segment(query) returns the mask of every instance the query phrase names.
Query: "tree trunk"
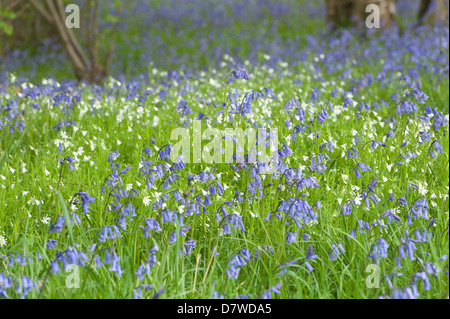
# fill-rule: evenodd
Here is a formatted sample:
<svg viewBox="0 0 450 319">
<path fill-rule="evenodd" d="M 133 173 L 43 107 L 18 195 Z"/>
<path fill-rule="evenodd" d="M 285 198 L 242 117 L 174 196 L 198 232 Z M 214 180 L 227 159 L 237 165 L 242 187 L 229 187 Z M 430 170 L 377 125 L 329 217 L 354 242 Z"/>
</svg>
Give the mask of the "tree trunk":
<svg viewBox="0 0 450 319">
<path fill-rule="evenodd" d="M 354 0 L 326 0 L 327 16 L 327 22 L 332 25 L 338 27 L 343 27 L 350 26 L 353 13 L 354 9 Z"/>
<path fill-rule="evenodd" d="M 446 23 L 448 26 L 449 22 L 449 0 L 437 0 L 437 8 L 436 17 L 437 17 L 439 21 Z"/>
<path fill-rule="evenodd" d="M 416 27 L 417 27 L 424 23 L 439 24 L 443 23 L 447 25 L 449 24 L 449 0 L 421 0 L 417 18 L 417 22 Z"/>
<path fill-rule="evenodd" d="M 101 82 L 106 76 L 108 68 L 110 64 L 111 57 L 111 53 L 113 49 L 113 45 L 111 41 L 103 62 L 100 58 L 100 45 L 98 21 L 99 9 L 99 0 L 90 0 L 86 2 L 87 6 L 83 9 L 89 9 L 89 5 L 93 7 L 93 11 L 88 13 L 87 20 L 93 20 L 93 24 L 89 26 L 87 33 L 87 44 L 88 49 L 86 55 L 77 38 L 70 28 L 65 25 L 65 8 L 63 4 L 63 0 L 46 0 L 43 2 L 36 0 L 27 0 L 34 8 L 52 27 L 56 29 L 74 70 L 75 75 L 78 80 L 86 80 L 92 82 Z M 108 35 L 112 36 L 116 30 L 119 19 L 117 19 Z M 120 7 L 118 15 L 121 15 L 122 11 Z"/>
<path fill-rule="evenodd" d="M 378 5 L 380 13 L 380 26 L 390 28 L 395 21 L 395 4 L 394 0 L 326 0 L 327 14 L 327 22 L 334 27 L 345 27 L 359 25 L 359 24 L 364 26 L 366 19 L 370 13 L 366 13 L 366 7 L 370 4 L 374 4 Z"/>
</svg>

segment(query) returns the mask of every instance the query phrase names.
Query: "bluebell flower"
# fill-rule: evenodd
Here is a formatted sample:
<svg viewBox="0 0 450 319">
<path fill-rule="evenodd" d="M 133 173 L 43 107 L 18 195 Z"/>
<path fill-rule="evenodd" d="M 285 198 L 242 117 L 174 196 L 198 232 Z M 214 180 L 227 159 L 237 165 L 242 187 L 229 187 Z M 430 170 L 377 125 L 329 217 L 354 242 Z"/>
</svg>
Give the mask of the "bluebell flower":
<svg viewBox="0 0 450 319">
<path fill-rule="evenodd" d="M 358 221 L 359 234 L 362 234 L 364 231 L 364 229 L 369 231 L 371 229 L 369 223 L 366 221 L 359 219 L 358 219 L 357 223 Z"/>
<path fill-rule="evenodd" d="M 144 94 L 139 97 L 138 102 L 139 102 L 138 106 L 141 107 L 145 107 L 145 101 L 149 98 L 147 97 L 151 94 L 155 94 L 154 93 L 151 89 L 147 89 L 144 93 Z"/>
<path fill-rule="evenodd" d="M 115 167 L 119 168 L 121 166 L 118 164 L 113 162 L 120 156 L 118 155 L 120 155 L 117 149 L 113 152 L 113 150 L 108 157 L 107 161 L 110 163 L 110 168 L 113 169 Z"/>
<path fill-rule="evenodd" d="M 353 101 L 350 97 L 346 95 L 346 97 L 343 102 L 343 106 L 346 108 L 351 107 L 353 105 Z"/>
<path fill-rule="evenodd" d="M 172 244 L 176 242 L 177 240 L 177 235 L 176 231 L 175 231 L 171 233 L 169 240 L 169 244 Z"/>
<path fill-rule="evenodd" d="M 351 214 L 352 212 L 352 208 L 355 204 L 355 201 L 352 199 L 343 204 L 340 214 L 346 216 Z"/>
<path fill-rule="evenodd" d="M 51 263 L 51 267 L 53 274 L 55 274 L 59 273 L 60 269 L 59 265 L 57 261 L 52 261 Z"/>
<path fill-rule="evenodd" d="M 161 148 L 158 152 L 158 157 L 162 160 L 166 159 L 167 160 L 169 161 L 170 159 L 171 153 L 172 155 L 173 147 L 170 145 L 166 145 L 162 147 Z"/>
<path fill-rule="evenodd" d="M 163 223 L 167 223 L 171 222 L 176 221 L 176 213 L 175 213 L 168 209 L 164 209 L 163 213 L 162 211 L 163 219 Z"/>
<path fill-rule="evenodd" d="M 287 236 L 286 240 L 287 244 L 293 243 L 296 242 L 297 233 L 296 232 L 292 233 L 291 232 L 287 232 Z"/>
<path fill-rule="evenodd" d="M 220 293 L 219 294 L 216 290 L 215 292 L 214 290 L 212 298 L 215 299 L 225 299 L 224 295 Z"/>
<path fill-rule="evenodd" d="M 283 158 L 289 156 L 293 154 L 293 151 L 284 143 L 283 142 L 283 147 L 281 147 L 278 151 L 279 156 Z"/>
<path fill-rule="evenodd" d="M 384 258 L 388 257 L 388 249 L 390 245 L 382 238 L 381 237 L 378 241 L 378 246 L 380 249 L 380 257 L 384 257 Z"/>
<path fill-rule="evenodd" d="M 226 83 L 229 84 L 234 82 L 234 80 L 239 79 L 249 80 L 249 76 L 248 71 L 242 68 L 238 68 L 238 69 L 233 70 L 228 77 Z"/>
<path fill-rule="evenodd" d="M 189 103 L 185 100 L 180 100 L 176 109 L 180 114 L 184 116 L 189 116 L 187 115 L 193 114 L 193 112 L 191 108 L 186 104 Z"/>
<path fill-rule="evenodd" d="M 285 111 L 289 110 L 293 108 L 300 107 L 300 105 L 301 105 L 299 101 L 293 98 L 291 98 L 285 103 L 284 108 Z"/>
<path fill-rule="evenodd" d="M 437 279 L 437 276 L 440 271 L 441 270 L 437 268 L 437 266 L 429 262 L 428 262 L 426 263 L 425 264 L 425 268 L 427 273 L 434 276 L 435 279 Z"/>
<path fill-rule="evenodd" d="M 85 266 L 85 262 L 89 260 L 89 259 L 84 252 L 71 248 L 70 248 L 64 252 L 66 256 L 69 263 L 77 265 L 83 267 Z M 63 264 L 65 263 L 64 258 L 62 258 Z M 66 268 L 67 264 L 63 266 Z"/>
<path fill-rule="evenodd" d="M 49 233 L 60 232 L 61 232 L 63 227 L 65 223 L 65 219 L 64 215 L 60 215 L 62 216 L 59 216 L 56 222 L 56 223 L 50 225 L 50 228 Z"/>
<path fill-rule="evenodd" d="M 216 182 L 216 183 L 219 195 L 223 195 L 225 190 L 224 189 L 219 181 Z"/>
<path fill-rule="evenodd" d="M 21 290 L 19 290 L 20 286 L 18 283 L 16 290 L 16 293 L 21 292 L 21 299 L 24 299 L 28 294 L 30 292 L 34 289 L 38 292 L 39 288 L 36 282 L 34 282 L 31 278 L 24 276 L 21 277 L 22 285 Z"/>
<path fill-rule="evenodd" d="M 226 273 L 228 277 L 228 278 L 233 279 L 237 279 L 239 275 L 240 269 L 241 268 L 238 268 L 233 265 L 232 265 L 226 269 Z"/>
<path fill-rule="evenodd" d="M 55 248 L 57 245 L 57 240 L 51 239 L 49 239 L 46 244 L 46 249 L 50 250 L 51 249 Z"/>
<path fill-rule="evenodd" d="M 392 211 L 393 210 L 388 210 L 384 212 L 380 217 L 387 217 L 388 219 L 388 224 L 392 223 L 392 221 L 401 222 L 401 221 L 400 217 L 396 216 Z"/>
<path fill-rule="evenodd" d="M 304 263 L 308 270 L 308 272 L 312 272 L 315 268 L 311 266 L 311 264 L 307 261 L 304 262 Z"/>
<path fill-rule="evenodd" d="M 412 91 L 411 95 L 413 96 L 415 100 L 422 104 L 424 104 L 428 97 L 424 92 L 417 88 L 414 88 Z"/>
<path fill-rule="evenodd" d="M 120 278 L 123 272 L 119 263 L 120 259 L 120 258 L 114 251 L 112 254 L 112 259 L 111 266 L 109 269 L 109 271 L 113 272 Z"/>
<path fill-rule="evenodd" d="M 431 219 L 429 224 L 428 227 L 429 228 L 435 224 L 436 220 L 434 217 L 433 219 Z"/>
<path fill-rule="evenodd" d="M 311 260 L 317 259 L 319 257 L 315 254 L 313 246 L 309 246 L 307 250 L 307 254 L 306 259 L 304 262 L 304 263 L 310 273 L 311 272 L 315 269 L 314 268 L 309 262 Z"/>
<path fill-rule="evenodd" d="M 375 150 L 377 146 L 386 147 L 386 144 L 383 143 L 376 140 L 372 140 L 371 145 L 372 149 Z"/>
<path fill-rule="evenodd" d="M 82 205 L 83 211 L 86 215 L 87 214 L 89 213 L 89 203 L 94 203 L 96 198 L 89 196 L 87 192 L 79 192 L 73 195 L 75 196 L 79 195 L 82 201 Z"/>
<path fill-rule="evenodd" d="M 228 262 L 229 267 L 226 269 L 226 273 L 229 278 L 232 279 L 237 279 L 241 268 L 249 263 L 251 258 L 251 253 L 246 249 L 242 249 L 239 254 L 234 255 L 232 259 Z"/>
<path fill-rule="evenodd" d="M 319 114 L 317 118 L 318 118 L 318 120 L 319 124 L 323 124 L 326 120 L 328 116 L 328 114 L 325 110 L 324 108 Z"/>
<path fill-rule="evenodd" d="M 370 171 L 371 173 L 371 170 L 369 166 L 363 163 L 358 163 L 358 167 L 362 170 L 363 173 L 367 171 Z"/>
<path fill-rule="evenodd" d="M 428 142 L 431 138 L 432 137 L 431 134 L 427 131 L 420 131 L 419 134 L 420 135 L 418 141 L 419 144 L 423 144 L 424 142 Z"/>
<path fill-rule="evenodd" d="M 378 186 L 378 179 L 374 178 L 376 179 L 373 179 L 369 185 L 367 187 L 369 191 L 369 192 L 374 193 L 374 188 Z M 374 196 L 376 196 L 375 193 Z"/>
<path fill-rule="evenodd" d="M 95 262 L 95 266 L 98 268 L 103 266 L 103 264 L 99 256 L 97 255 L 95 255 L 95 259 L 94 260 Z"/>
<path fill-rule="evenodd" d="M 189 255 L 197 245 L 197 241 L 196 241 L 193 239 L 188 239 L 183 245 L 183 249 L 179 251 L 180 258 L 183 256 Z"/>
<path fill-rule="evenodd" d="M 191 225 L 189 225 L 182 227 L 180 230 L 180 236 L 185 237 L 187 236 L 187 232 L 191 229 Z"/>
<path fill-rule="evenodd" d="M 108 239 L 116 239 L 120 237 L 121 235 L 121 234 L 118 227 L 115 225 L 111 225 L 113 226 L 105 226 L 103 229 L 100 234 L 99 241 L 101 242 L 105 242 L 107 238 Z"/>
<path fill-rule="evenodd" d="M 409 240 L 406 243 L 406 249 L 408 257 L 411 260 L 409 261 L 414 261 L 416 259 L 414 255 L 414 251 L 417 250 L 416 246 L 415 246 L 413 241 Z"/>
<path fill-rule="evenodd" d="M 400 116 L 404 114 L 410 114 L 410 115 L 417 111 L 417 105 L 413 102 L 405 100 L 404 101 L 400 101 L 400 103 L 398 103 L 396 108 L 397 110 L 397 114 Z"/>
<path fill-rule="evenodd" d="M 395 135 L 393 131 L 391 130 L 390 129 L 387 135 L 385 135 L 389 138 L 391 138 L 395 137 Z"/>
<path fill-rule="evenodd" d="M 150 231 L 158 232 L 162 231 L 162 230 L 159 223 L 153 218 L 147 218 L 143 220 L 145 221 L 146 227 L 141 226 L 141 227 L 144 231 L 144 238 L 146 238 L 150 236 Z"/>
<path fill-rule="evenodd" d="M 335 261 L 337 258 L 341 253 L 342 250 L 342 253 L 345 253 L 345 249 L 343 248 L 342 244 L 337 244 L 337 246 L 334 242 L 332 245 L 332 249 L 329 251 L 330 259 L 331 261 Z"/>
<path fill-rule="evenodd" d="M 251 258 L 251 252 L 246 249 L 241 249 L 243 250 L 240 250 L 241 255 L 243 258 L 247 263 L 250 262 Z"/>
<path fill-rule="evenodd" d="M 71 171 L 75 169 L 72 164 L 74 163 L 75 159 L 69 156 L 68 156 L 64 158 L 59 158 L 59 161 L 60 165 L 63 165 L 65 161 L 66 162 L 69 164 L 69 171 Z"/>
<path fill-rule="evenodd" d="M 441 145 L 436 141 L 434 141 L 429 148 L 430 156 L 431 158 L 435 158 L 436 157 L 436 153 L 443 153 L 443 150 L 442 145 Z"/>
<path fill-rule="evenodd" d="M 272 292 L 280 295 L 282 293 L 278 290 L 280 289 L 282 285 L 281 283 L 277 283 L 276 285 L 268 290 L 263 292 L 262 294 L 263 295 L 258 298 L 261 299 L 271 299 L 272 297 Z"/>
<path fill-rule="evenodd" d="M 381 201 L 376 194 L 375 194 L 368 196 L 368 200 L 369 198 L 375 205 L 381 202 Z"/>
<path fill-rule="evenodd" d="M 323 143 L 319 146 L 320 151 L 323 147 L 324 148 L 329 151 L 332 152 L 333 152 L 333 148 L 335 145 L 330 141 Z"/>
<path fill-rule="evenodd" d="M 347 155 L 350 158 L 354 158 L 358 157 L 358 153 L 356 148 L 352 147 L 348 150 Z"/>
<path fill-rule="evenodd" d="M 277 283 L 276 285 L 271 288 L 271 291 L 279 295 L 281 294 L 281 293 L 279 289 L 283 286 L 282 285 L 281 283 Z"/>
<path fill-rule="evenodd" d="M 3 272 L 1 273 L 0 274 L 0 296 L 3 296 L 3 298 L 8 299 L 7 289 L 9 289 L 13 287 L 13 281 L 11 277 L 12 276 L 6 276 Z"/>
<path fill-rule="evenodd" d="M 427 291 L 429 291 L 431 288 L 430 282 L 426 272 L 417 272 L 419 273 L 415 273 L 415 277 L 418 278 L 422 279 L 424 283 L 425 287 L 423 288 Z"/>
</svg>

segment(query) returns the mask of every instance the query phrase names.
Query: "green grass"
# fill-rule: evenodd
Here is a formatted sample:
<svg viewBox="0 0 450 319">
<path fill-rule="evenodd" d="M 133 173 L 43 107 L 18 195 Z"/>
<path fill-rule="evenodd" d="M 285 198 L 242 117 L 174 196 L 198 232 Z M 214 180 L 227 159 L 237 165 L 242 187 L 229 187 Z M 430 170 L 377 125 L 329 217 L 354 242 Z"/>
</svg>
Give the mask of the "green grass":
<svg viewBox="0 0 450 319">
<path fill-rule="evenodd" d="M 348 239 L 351 229 L 357 228 L 357 218 L 372 222 L 385 211 L 396 206 L 387 200 L 390 190 L 398 197 L 405 196 L 410 204 L 421 195 L 409 183 L 426 184 L 426 196 L 430 205 L 429 216 L 436 219 L 432 241 L 417 244 L 416 256 L 443 269 L 446 264 L 438 259 L 448 252 L 448 126 L 435 132 L 429 127 L 420 127 L 418 119 L 405 115 L 397 118 L 394 138 L 386 140 L 387 147 L 374 149 L 362 145 L 372 139 L 382 140 L 389 130 L 382 120 L 387 116 L 395 116 L 395 102 L 388 100 L 388 107 L 377 111 L 363 111 L 360 119 L 355 116 L 356 107 L 341 108 L 341 98 L 331 98 L 332 83 L 325 81 L 321 95 L 329 98 L 341 113 L 331 112 L 327 121 L 322 125 L 315 121 L 311 129 L 321 135 L 315 143 L 305 134 L 300 134 L 297 143 L 289 143 L 294 153 L 286 163 L 291 167 L 303 167 L 304 175 L 316 177 L 321 187 L 308 190 L 307 200 L 311 205 L 320 200 L 323 207 L 318 210 L 318 222 L 306 225 L 298 234 L 296 243 L 286 244 L 287 231 L 297 231 L 295 224 L 285 225 L 286 216 L 279 220 L 273 216 L 269 222 L 262 219 L 271 211 L 275 211 L 280 201 L 299 195 L 296 190 L 267 175 L 265 182 L 274 184 L 264 189 L 263 197 L 235 207 L 243 219 L 247 231 L 220 236 L 214 213 L 224 201 L 233 199 L 235 190 L 244 191 L 249 180 L 249 172 L 241 171 L 237 177 L 228 165 L 187 164 L 180 177 L 167 191 L 178 190 L 182 193 L 186 190 L 187 173 L 197 174 L 206 168 L 221 174 L 221 183 L 229 187 L 222 196 L 214 197 L 207 215 L 186 216 L 183 223 L 192 225 L 185 239 L 178 237 L 177 243 L 168 244 L 169 236 L 180 225 L 165 224 L 162 232 L 145 239 L 141 228 L 144 218 L 157 216 L 158 212 L 152 209 L 155 191 L 145 186 L 145 178 L 140 175 L 138 169 L 143 149 L 149 147 L 156 152 L 150 141 L 155 138 L 157 147 L 170 143 L 169 134 L 180 118 L 175 109 L 179 86 L 172 87 L 164 104 L 154 95 L 150 95 L 140 115 L 137 99 L 125 101 L 123 88 L 115 89 L 112 98 L 101 97 L 100 108 L 95 110 L 90 107 L 91 91 L 89 87 L 81 91 L 83 96 L 65 119 L 76 121 L 75 127 L 65 127 L 59 133 L 51 128 L 65 115 L 59 107 L 52 107 L 45 95 L 39 102 L 40 109 L 33 111 L 30 98 L 21 101 L 26 127 L 22 133 L 1 131 L 0 190 L 0 232 L 7 242 L 0 250 L 0 256 L 18 252 L 32 257 L 33 261 L 24 266 L 8 266 L 8 258 L 1 262 L 0 271 L 19 281 L 23 274 L 41 284 L 42 298 L 132 298 L 136 286 L 150 283 L 157 289 L 161 286 L 165 288 L 164 298 L 211 298 L 216 291 L 229 299 L 243 293 L 255 298 L 278 283 L 282 283 L 280 298 L 375 298 L 392 293 L 386 281 L 382 280 L 378 289 L 366 287 L 366 267 L 373 262 L 368 257 L 372 245 L 382 236 L 389 244 L 389 257 L 380 260 L 381 278 L 394 272 L 402 272 L 404 276 L 392 279 L 395 288 L 407 287 L 423 266 L 419 261 L 402 260 L 403 269 L 397 269 L 393 257 L 407 226 L 405 222 L 388 224 L 386 233 L 375 227 L 353 239 Z M 288 141 L 291 132 L 284 124 L 290 117 L 283 109 L 286 100 L 292 96 L 307 102 L 307 115 L 317 115 L 323 106 L 308 102 L 311 88 L 317 85 L 307 72 L 307 65 L 300 65 L 281 76 L 259 67 L 251 68 L 249 82 L 239 81 L 230 87 L 221 85 L 229 71 L 227 67 L 193 81 L 194 91 L 184 96 L 196 115 L 201 111 L 214 119 L 217 110 L 212 105 L 200 107 L 194 98 L 203 96 L 212 101 L 220 101 L 226 92 L 238 87 L 242 93 L 265 87 L 273 89 L 278 98 L 259 101 L 253 104 L 254 122 L 262 124 L 271 119 L 271 126 L 279 128 L 279 142 Z M 129 165 L 134 168 L 123 177 L 124 186 L 131 182 L 140 194 L 131 200 L 138 214 L 118 239 L 98 243 L 96 253 L 111 246 L 119 257 L 123 273 L 120 279 L 106 267 L 92 267 L 93 254 L 87 254 L 90 259 L 85 268 L 80 268 L 80 289 L 66 288 L 68 273 L 50 274 L 44 279 L 55 254 L 73 245 L 84 252 L 96 241 L 103 226 L 115 224 L 116 212 L 105 212 L 108 196 L 99 192 L 101 184 L 111 172 L 107 158 L 117 148 L 120 154 L 116 161 L 122 169 Z M 59 215 L 67 216 L 73 209 L 68 203 L 78 191 L 87 191 L 96 200 L 89 208 L 89 217 L 83 214 L 79 205 L 76 211 L 82 220 L 81 225 L 66 224 L 61 233 L 48 234 L 49 225 L 41 222 L 46 215 L 53 224 Z M 367 211 L 363 202 L 350 216 L 340 215 L 340 203 L 357 196 L 355 187 L 364 188 L 374 177 L 380 182 L 376 192 L 382 202 Z M 243 266 L 237 279 L 228 279 L 225 272 L 232 257 L 244 248 L 249 250 L 262 249 L 262 257 Z M 309 171 L 310 160 L 303 157 L 319 152 L 319 145 L 331 139 L 336 145 L 326 171 L 318 174 Z M 443 298 L 448 296 L 448 276 L 443 270 L 435 278 L 430 275 L 431 291 L 424 291 L 421 281 L 418 286 L 422 298 Z M 355 99 L 374 102 L 398 92 L 397 85 L 364 88 Z M 429 143 L 419 144 L 415 141 L 418 131 L 428 129 L 443 147 L 443 153 L 431 160 L 428 151 Z M 157 255 L 158 264 L 143 281 L 138 281 L 135 272 L 156 244 L 159 248 Z M 315 269 L 310 274 L 303 264 L 292 265 L 278 278 L 279 265 L 295 259 L 304 259 L 311 244 L 320 258 L 310 262 Z M 448 80 L 440 83 L 432 90 L 423 89 L 430 97 L 428 105 L 437 107 L 448 102 Z M 56 140 L 68 141 L 63 155 L 77 157 L 76 170 L 70 172 L 65 164 L 60 184 L 59 155 Z M 404 140 L 410 141 L 405 149 L 421 154 L 404 165 L 387 167 L 399 161 L 400 145 Z M 359 160 L 341 156 L 352 144 L 354 129 L 362 142 L 358 145 Z M 198 245 L 189 256 L 179 258 L 179 243 L 194 238 Z M 346 251 L 333 262 L 328 259 L 331 244 L 341 239 Z M 356 180 L 353 168 L 361 160 L 373 169 Z M 428 229 L 428 220 L 418 219 L 410 229 L 419 228 Z M 45 249 L 47 239 L 58 239 L 58 247 L 51 250 Z M 210 124 L 220 129 L 230 127 L 230 123 L 216 123 Z M 178 205 L 171 197 L 166 206 L 176 210 Z M 245 128 L 246 119 L 237 117 L 236 125 Z M 41 291 L 33 289 L 27 297 L 38 298 Z M 355 74 L 373 71 L 363 67 L 354 69 Z M 152 204 L 145 206 L 142 199 L 146 196 L 152 197 Z M 403 206 L 398 215 L 405 221 L 407 211 Z M 150 79 L 148 85 L 158 87 L 159 79 Z M 216 89 L 210 84 L 210 78 L 220 83 Z M 12 290 L 7 293 L 13 298 L 21 296 Z M 271 113 L 264 113 L 262 104 L 267 104 Z M 312 236 L 308 241 L 301 238 L 304 232 Z M 265 245 L 273 247 L 273 254 L 264 250 Z M 296 79 L 302 81 L 301 89 L 293 83 Z M 154 116 L 159 117 L 159 125 L 153 126 Z M 144 292 L 143 297 L 152 296 L 155 291 Z M 197 184 L 197 192 L 208 184 Z M 218 256 L 213 256 L 213 247 L 217 247 Z M 42 260 L 36 260 L 36 253 L 42 254 Z M 117 116 L 123 112 L 123 120 L 118 121 Z M 403 132 L 408 119 L 408 132 Z M 151 161 L 162 163 L 153 156 Z"/>
</svg>

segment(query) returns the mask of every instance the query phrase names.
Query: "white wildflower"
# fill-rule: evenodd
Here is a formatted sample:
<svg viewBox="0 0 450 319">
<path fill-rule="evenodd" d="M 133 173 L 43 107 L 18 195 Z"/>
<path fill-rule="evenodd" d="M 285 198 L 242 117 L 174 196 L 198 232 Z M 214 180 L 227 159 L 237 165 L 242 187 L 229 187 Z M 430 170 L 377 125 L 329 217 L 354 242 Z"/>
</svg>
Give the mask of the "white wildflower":
<svg viewBox="0 0 450 319">
<path fill-rule="evenodd" d="M 148 206 L 149 205 L 151 201 L 149 196 L 147 196 L 143 198 L 143 202 L 145 206 Z"/>
</svg>

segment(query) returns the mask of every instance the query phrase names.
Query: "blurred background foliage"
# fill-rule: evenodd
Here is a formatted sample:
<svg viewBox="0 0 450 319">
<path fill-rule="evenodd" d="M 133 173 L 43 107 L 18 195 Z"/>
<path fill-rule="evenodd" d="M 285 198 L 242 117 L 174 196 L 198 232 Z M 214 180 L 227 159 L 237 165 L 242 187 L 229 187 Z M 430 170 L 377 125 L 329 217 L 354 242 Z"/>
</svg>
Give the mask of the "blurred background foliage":
<svg viewBox="0 0 450 319">
<path fill-rule="evenodd" d="M 228 54 L 241 63 L 247 59 L 252 64 L 262 62 L 264 53 L 272 57 L 274 62 L 283 60 L 291 62 L 307 59 L 308 49 L 320 38 L 327 39 L 333 31 L 328 25 L 326 4 L 333 1 L 277 0 L 250 0 L 246 1 L 232 0 L 156 0 L 146 1 L 142 0 L 124 1 L 99 1 L 98 16 L 98 54 L 103 57 L 111 50 L 111 66 L 107 71 L 113 75 L 133 76 L 148 72 L 151 65 L 168 70 L 181 68 L 187 72 L 218 66 L 224 54 Z M 37 78 L 53 76 L 59 78 L 74 78 L 71 65 L 55 27 L 45 21 L 32 5 L 30 0 L 0 0 L 0 71 L 12 71 L 29 78 Z M 96 0 L 68 0 L 63 5 L 74 3 L 80 6 L 81 28 L 72 30 L 84 49 L 89 46 L 90 37 L 96 34 L 92 11 Z M 424 0 L 396 0 L 397 24 L 407 29 L 416 24 L 418 11 Z M 340 5 L 354 0 L 339 0 Z"/>
</svg>

